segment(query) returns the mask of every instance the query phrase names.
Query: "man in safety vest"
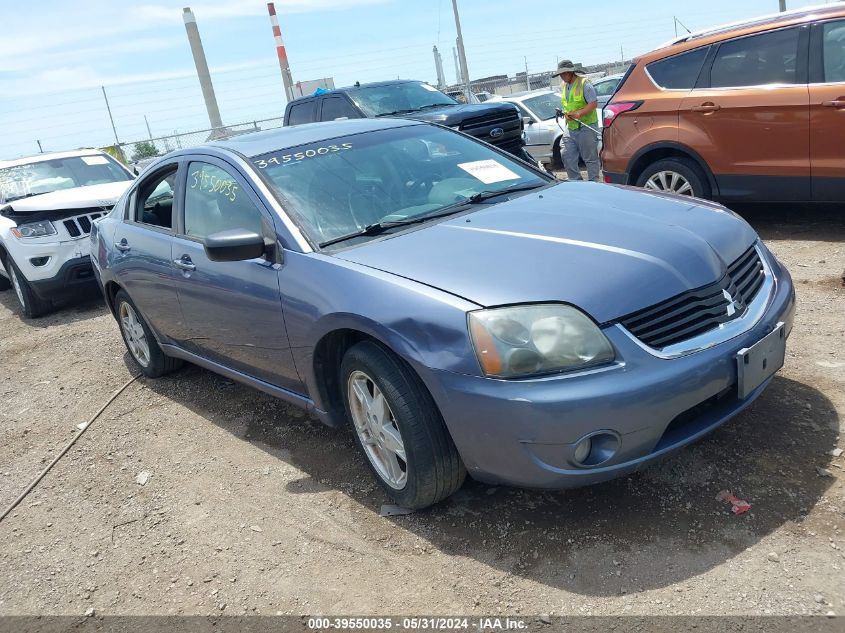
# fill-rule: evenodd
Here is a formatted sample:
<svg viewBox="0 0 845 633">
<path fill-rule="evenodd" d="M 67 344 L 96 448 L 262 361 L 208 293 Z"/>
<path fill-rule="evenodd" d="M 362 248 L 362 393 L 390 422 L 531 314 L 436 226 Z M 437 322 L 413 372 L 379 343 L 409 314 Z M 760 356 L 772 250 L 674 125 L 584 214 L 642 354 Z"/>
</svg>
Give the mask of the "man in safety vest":
<svg viewBox="0 0 845 633">
<path fill-rule="evenodd" d="M 587 167 L 588 179 L 592 181 L 598 181 L 600 168 L 598 153 L 598 136 L 596 131 L 590 128 L 598 128 L 597 97 L 595 89 L 589 81 L 584 78 L 582 68 L 568 60 L 558 62 L 557 73 L 563 82 L 562 99 L 562 114 L 566 121 L 568 135 L 562 138 L 563 145 L 562 158 L 569 180 L 582 180 L 579 165 L 579 156 Z"/>
</svg>

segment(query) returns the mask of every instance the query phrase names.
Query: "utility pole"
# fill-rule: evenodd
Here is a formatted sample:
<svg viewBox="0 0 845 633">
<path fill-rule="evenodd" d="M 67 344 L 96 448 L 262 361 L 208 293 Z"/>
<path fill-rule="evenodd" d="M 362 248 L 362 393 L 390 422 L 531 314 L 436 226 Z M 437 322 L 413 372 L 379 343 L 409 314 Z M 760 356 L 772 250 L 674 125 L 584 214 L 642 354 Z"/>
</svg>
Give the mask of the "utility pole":
<svg viewBox="0 0 845 633">
<path fill-rule="evenodd" d="M 531 90 L 529 77 L 528 75 L 528 71 L 527 58 L 528 57 L 524 56 L 525 71 L 526 83 L 526 89 L 530 91 Z"/>
<path fill-rule="evenodd" d="M 292 75 L 281 33 L 274 3 L 270 1 L 267 5 L 273 32 L 275 39 L 279 63 L 281 70 L 286 98 L 288 102 L 292 101 L 295 97 L 293 89 L 293 84 Z"/>
<path fill-rule="evenodd" d="M 119 141 L 118 136 L 114 122 L 112 114 L 107 96 L 104 86 L 101 87 L 103 94 L 109 117 L 113 131 L 115 139 L 116 145 L 119 145 Z"/>
<path fill-rule="evenodd" d="M 781 12 L 785 12 L 786 10 L 786 1 L 784 0 L 779 0 L 779 11 Z"/>
<path fill-rule="evenodd" d="M 461 84 L 462 78 L 462 74 L 461 72 L 457 54 L 457 51 L 455 47 L 453 47 L 453 53 L 455 69 L 456 80 L 456 84 Z"/>
<path fill-rule="evenodd" d="M 465 50 L 463 42 L 460 22 L 457 4 L 457 0 L 452 0 L 453 9 L 456 26 L 457 36 L 457 46 L 462 74 L 462 80 L 467 101 L 467 103 L 472 103 L 471 99 L 470 82 Z"/>
<path fill-rule="evenodd" d="M 443 69 L 442 62 L 442 58 L 440 54 L 436 45 L 433 48 L 433 52 L 436 70 L 437 78 L 437 88 L 442 88 L 446 85 Z"/>
<path fill-rule="evenodd" d="M 154 139 L 153 138 L 148 120 L 146 115 L 144 115 L 144 118 L 146 126 L 150 140 Z"/>
<path fill-rule="evenodd" d="M 223 128 L 223 126 L 207 63 L 195 17 L 190 7 L 184 7 L 183 12 L 183 18 L 192 54 L 195 64 L 211 127 L 215 129 Z"/>
</svg>

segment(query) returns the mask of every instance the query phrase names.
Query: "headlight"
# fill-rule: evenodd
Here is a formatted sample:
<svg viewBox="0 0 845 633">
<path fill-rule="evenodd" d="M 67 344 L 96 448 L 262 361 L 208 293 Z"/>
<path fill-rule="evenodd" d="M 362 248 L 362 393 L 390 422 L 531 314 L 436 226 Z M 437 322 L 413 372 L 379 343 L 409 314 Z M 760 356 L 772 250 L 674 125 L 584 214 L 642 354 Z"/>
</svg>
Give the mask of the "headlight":
<svg viewBox="0 0 845 633">
<path fill-rule="evenodd" d="M 597 326 L 582 312 L 571 306 L 555 304 L 515 306 L 470 312 L 468 316 L 470 335 L 480 364 L 486 376 L 501 377 L 518 377 L 550 372 L 577 369 L 609 362 L 615 358 L 615 353 L 610 343 Z"/>
<path fill-rule="evenodd" d="M 32 238 L 43 237 L 56 234 L 56 231 L 53 225 L 50 221 L 38 221 L 19 225 L 11 229 L 11 231 L 17 238 Z"/>
</svg>

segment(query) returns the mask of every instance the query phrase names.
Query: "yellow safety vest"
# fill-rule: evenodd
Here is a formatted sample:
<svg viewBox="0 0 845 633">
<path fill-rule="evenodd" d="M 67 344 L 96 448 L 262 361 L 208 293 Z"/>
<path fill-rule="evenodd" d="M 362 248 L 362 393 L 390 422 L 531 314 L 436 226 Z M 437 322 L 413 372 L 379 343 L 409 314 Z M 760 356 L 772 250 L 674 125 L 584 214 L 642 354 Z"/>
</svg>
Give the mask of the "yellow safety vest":
<svg viewBox="0 0 845 633">
<path fill-rule="evenodd" d="M 583 88 L 586 80 L 582 77 L 577 77 L 572 84 L 569 90 L 569 96 L 567 99 L 567 93 L 566 86 L 564 85 L 561 98 L 562 108 L 564 112 L 572 112 L 580 109 L 586 106 L 587 102 L 584 96 L 584 92 Z M 598 114 L 596 109 L 578 120 L 584 123 L 595 126 L 598 122 Z M 575 130 L 582 126 L 578 121 L 567 121 L 568 129 Z"/>
</svg>

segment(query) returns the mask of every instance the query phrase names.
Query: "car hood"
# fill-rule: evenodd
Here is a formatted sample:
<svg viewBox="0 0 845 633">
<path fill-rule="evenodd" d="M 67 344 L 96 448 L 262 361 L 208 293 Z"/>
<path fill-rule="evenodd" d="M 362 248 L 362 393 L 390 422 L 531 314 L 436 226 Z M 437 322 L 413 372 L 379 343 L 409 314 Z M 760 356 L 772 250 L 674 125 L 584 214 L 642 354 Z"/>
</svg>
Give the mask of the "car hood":
<svg viewBox="0 0 845 633">
<path fill-rule="evenodd" d="M 115 182 L 65 189 L 12 201 L 3 208 L 4 214 L 8 209 L 15 214 L 30 213 L 52 210 L 58 211 L 81 208 L 112 206 L 131 184 L 132 180 Z"/>
<path fill-rule="evenodd" d="M 503 102 L 495 103 L 449 105 L 439 108 L 399 115 L 403 118 L 437 123 L 443 125 L 452 126 L 457 125 L 468 119 L 486 115 L 491 115 L 499 113 L 506 114 L 512 114 L 517 107 L 512 104 Z"/>
<path fill-rule="evenodd" d="M 716 204 L 596 183 L 563 183 L 490 206 L 480 205 L 477 211 L 386 239 L 371 242 L 337 253 L 337 257 L 435 287 L 483 306 L 538 302 L 567 302 L 580 307 L 600 323 L 609 322 L 683 292 L 715 282 L 723 276 L 727 265 L 740 256 L 758 237 L 748 224 L 731 212 Z"/>
</svg>

